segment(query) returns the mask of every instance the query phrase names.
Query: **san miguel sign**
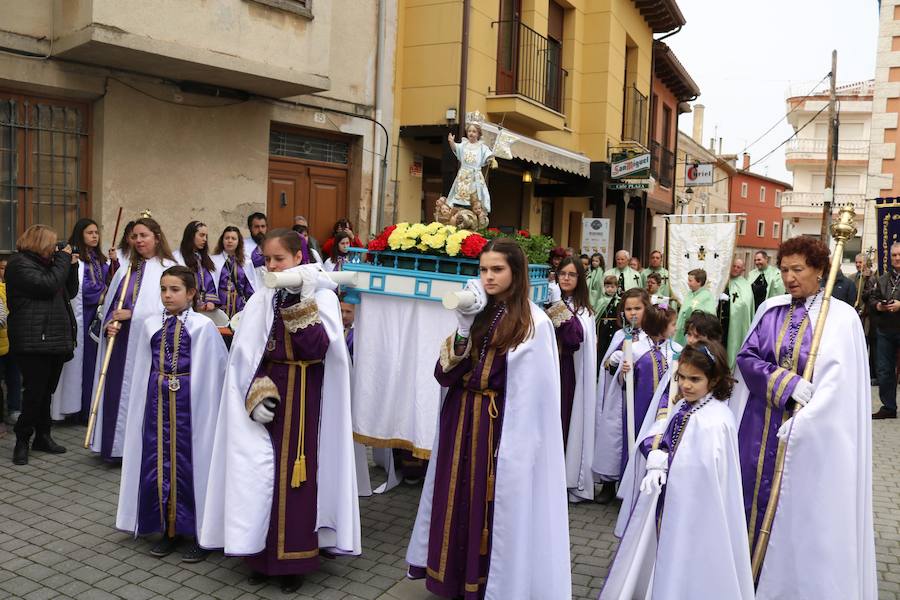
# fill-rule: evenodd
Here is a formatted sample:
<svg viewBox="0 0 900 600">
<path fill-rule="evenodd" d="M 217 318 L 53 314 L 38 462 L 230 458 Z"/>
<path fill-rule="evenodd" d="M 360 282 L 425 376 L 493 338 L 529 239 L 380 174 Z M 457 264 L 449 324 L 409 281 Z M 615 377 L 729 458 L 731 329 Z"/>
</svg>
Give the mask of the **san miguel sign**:
<svg viewBox="0 0 900 600">
<path fill-rule="evenodd" d="M 649 178 L 651 159 L 650 153 L 636 154 L 624 153 L 612 154 L 611 171 L 611 179 L 621 179 L 627 177 L 631 179 L 642 179 Z"/>
</svg>

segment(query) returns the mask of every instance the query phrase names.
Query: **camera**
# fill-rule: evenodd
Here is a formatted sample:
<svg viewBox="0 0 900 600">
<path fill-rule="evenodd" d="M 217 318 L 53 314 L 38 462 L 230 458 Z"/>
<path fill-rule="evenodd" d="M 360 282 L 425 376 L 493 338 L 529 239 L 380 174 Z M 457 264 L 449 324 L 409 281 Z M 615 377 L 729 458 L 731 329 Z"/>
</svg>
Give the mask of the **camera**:
<svg viewBox="0 0 900 600">
<path fill-rule="evenodd" d="M 56 249 L 57 251 L 61 251 L 66 247 L 67 243 L 68 242 L 63 241 L 59 241 L 56 245 Z"/>
</svg>

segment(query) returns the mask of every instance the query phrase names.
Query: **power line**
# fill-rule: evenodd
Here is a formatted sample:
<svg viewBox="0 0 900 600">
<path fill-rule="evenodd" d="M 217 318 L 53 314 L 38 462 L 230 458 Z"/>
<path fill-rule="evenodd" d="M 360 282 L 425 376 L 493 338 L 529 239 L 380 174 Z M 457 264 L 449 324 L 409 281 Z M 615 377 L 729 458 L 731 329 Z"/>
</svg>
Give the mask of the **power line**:
<svg viewBox="0 0 900 600">
<path fill-rule="evenodd" d="M 741 153 L 745 153 L 749 148 L 757 143 L 772 131 L 784 120 L 799 108 L 805 100 L 812 96 L 823 82 L 830 77 L 831 73 L 828 73 L 820 80 L 813 87 L 794 107 L 771 126 L 767 131 L 745 146 Z"/>
</svg>

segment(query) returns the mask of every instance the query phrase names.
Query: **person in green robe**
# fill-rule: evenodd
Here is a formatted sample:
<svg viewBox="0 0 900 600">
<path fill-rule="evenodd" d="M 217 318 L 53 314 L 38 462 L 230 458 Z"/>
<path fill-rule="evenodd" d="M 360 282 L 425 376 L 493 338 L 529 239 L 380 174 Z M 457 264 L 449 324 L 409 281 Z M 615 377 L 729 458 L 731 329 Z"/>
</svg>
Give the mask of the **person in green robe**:
<svg viewBox="0 0 900 600">
<path fill-rule="evenodd" d="M 661 285 L 658 294 L 662 296 L 671 297 L 671 292 L 669 282 L 669 273 L 667 269 L 662 266 L 663 257 L 660 250 L 653 250 L 649 257 L 649 266 L 642 271 L 643 286 L 646 288 L 647 284 L 647 277 L 652 273 L 657 273 L 661 278 Z"/>
<path fill-rule="evenodd" d="M 769 256 L 764 250 L 758 250 L 754 256 L 754 268 L 747 277 L 752 289 L 754 298 L 754 311 L 767 299 L 778 295 L 785 294 L 785 289 L 779 268 L 769 265 Z"/>
<path fill-rule="evenodd" d="M 594 253 L 590 258 L 590 269 L 588 273 L 587 280 L 589 296 L 589 301 L 592 307 L 595 306 L 600 299 L 604 294 L 604 284 L 603 286 L 605 267 L 604 260 L 602 254 L 598 253 Z"/>
<path fill-rule="evenodd" d="M 615 267 L 608 269 L 603 276 L 614 276 L 618 279 L 619 295 L 632 288 L 643 288 L 643 284 L 641 274 L 633 269 L 629 266 L 630 256 L 628 252 L 624 250 L 619 250 L 615 256 Z"/>
<path fill-rule="evenodd" d="M 678 314 L 675 342 L 683 346 L 685 342 L 685 325 L 687 320 L 693 312 L 706 312 L 713 315 L 717 314 L 718 302 L 709 289 L 705 287 L 707 282 L 707 273 L 702 269 L 695 269 L 688 272 L 688 286 L 691 291 L 684 299 Z"/>
<path fill-rule="evenodd" d="M 748 280 L 744 277 L 745 267 L 744 261 L 740 259 L 735 259 L 731 267 L 729 283 L 719 302 L 719 317 L 722 324 L 724 338 L 730 366 L 734 367 L 736 356 L 747 334 L 755 312 L 753 293 Z"/>
</svg>

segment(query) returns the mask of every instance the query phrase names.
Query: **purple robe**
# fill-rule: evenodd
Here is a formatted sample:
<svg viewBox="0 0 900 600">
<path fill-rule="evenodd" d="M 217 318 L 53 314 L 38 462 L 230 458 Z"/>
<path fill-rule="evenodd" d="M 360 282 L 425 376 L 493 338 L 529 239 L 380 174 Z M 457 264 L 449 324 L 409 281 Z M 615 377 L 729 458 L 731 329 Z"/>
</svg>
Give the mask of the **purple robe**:
<svg viewBox="0 0 900 600">
<path fill-rule="evenodd" d="M 794 413 L 794 402 L 790 399 L 806 363 L 812 342 L 813 328 L 806 316 L 806 309 L 802 301 L 794 310 L 793 316 L 789 320 L 790 304 L 775 307 L 765 313 L 747 339 L 737 356 L 736 362 L 750 393 L 739 427 L 738 436 L 743 487 L 751 555 L 759 536 L 759 530 L 769 503 L 778 447 L 777 430 Z"/>
<path fill-rule="evenodd" d="M 197 267 L 195 275 L 197 281 L 198 291 L 197 301 L 201 305 L 208 303 L 212 303 L 219 306 L 222 302 L 217 291 L 218 287 L 212 272 L 204 268 L 202 264 L 200 255 L 195 252 L 195 259 Z"/>
<path fill-rule="evenodd" d="M 119 457 L 113 457 L 112 453 L 121 399 L 125 364 L 127 356 L 128 341 L 133 320 L 129 319 L 121 322 L 111 354 L 103 391 L 101 458 L 108 461 L 119 461 Z M 129 278 L 122 309 L 133 310 L 139 296 L 146 261 L 140 257 Z M 121 279 L 104 320 L 104 328 L 112 319 L 112 315 L 116 309 L 125 280 Z"/>
<path fill-rule="evenodd" d="M 253 250 L 251 254 L 251 260 L 254 267 L 256 268 L 265 267 L 265 258 L 263 254 L 260 246 L 256 246 Z"/>
<path fill-rule="evenodd" d="M 242 265 L 238 265 L 234 257 L 228 256 L 221 270 L 218 283 L 218 296 L 221 308 L 229 318 L 242 311 L 249 297 L 254 293 L 254 289 L 248 278 Z"/>
<path fill-rule="evenodd" d="M 659 345 L 652 345 L 650 350 L 642 355 L 634 364 L 634 414 L 635 434 L 639 431 L 659 382 L 667 368 L 665 353 Z M 627 409 L 625 396 L 623 392 L 622 409 L 623 419 L 622 424 L 623 440 L 627 440 Z M 623 442 L 622 453 L 622 471 L 624 472 L 628 458 L 627 454 L 628 444 Z"/>
<path fill-rule="evenodd" d="M 244 559 L 250 568 L 267 575 L 303 574 L 317 569 L 319 565 L 319 544 L 316 530 L 317 508 L 318 439 L 325 357 L 329 343 L 327 331 L 321 321 L 290 331 L 287 325 L 298 317 L 294 314 L 300 307 L 300 295 L 276 294 L 273 301 L 278 302 L 268 344 L 253 381 L 269 379 L 274 384 L 281 399 L 276 406 L 274 420 L 265 426 L 271 438 L 275 460 L 275 471 L 270 522 L 264 551 Z M 306 481 L 295 481 L 301 454 L 305 454 Z M 301 362 L 305 363 L 305 393 L 300 389 L 304 376 Z M 301 434 L 304 441 L 301 450 L 300 439 Z"/>
<path fill-rule="evenodd" d="M 354 329 L 351 325 L 351 327 L 345 330 L 345 339 L 351 361 L 353 360 L 353 345 L 354 333 Z"/>
<path fill-rule="evenodd" d="M 98 350 L 98 344 L 90 335 L 90 325 L 96 315 L 105 291 L 119 263 L 107 261 L 102 264 L 93 253 L 88 253 L 88 260 L 84 260 L 84 274 L 80 289 L 82 300 L 82 339 L 78 341 L 82 346 L 82 387 L 80 420 L 86 422 L 90 413 L 90 409 L 93 398 L 92 387 Z"/>
<path fill-rule="evenodd" d="M 142 535 L 164 531 L 171 537 L 178 535 L 197 537 L 197 526 L 192 457 L 191 384 L 190 380 L 191 340 L 188 330 L 177 317 L 168 317 L 163 327 L 151 337 L 151 364 L 143 422 L 141 467 L 138 500 L 137 534 Z M 176 392 L 169 388 L 173 377 L 180 387 Z M 177 344 L 177 353 L 175 369 L 172 364 Z"/>
<path fill-rule="evenodd" d="M 493 493 L 494 471 L 504 412 L 506 380 L 506 356 L 489 347 L 482 362 L 474 353 L 445 373 L 439 360 L 434 377 L 448 390 L 441 408 L 439 424 L 439 449 L 436 461 L 433 502 L 429 535 L 427 569 L 411 566 L 409 572 L 413 578 L 426 577 L 426 589 L 437 595 L 450 598 L 460 596 L 473 600 L 483 597 L 488 576 L 493 512 Z"/>
<path fill-rule="evenodd" d="M 564 447 L 567 443 L 576 385 L 576 371 L 574 357 L 584 340 L 584 332 L 580 321 L 566 305 L 570 313 L 569 317 L 554 328 L 559 351 L 561 384 L 561 415 Z"/>
</svg>

